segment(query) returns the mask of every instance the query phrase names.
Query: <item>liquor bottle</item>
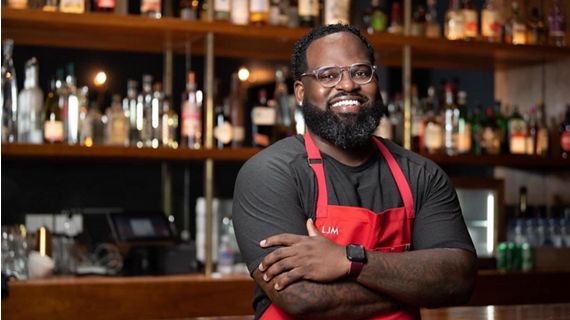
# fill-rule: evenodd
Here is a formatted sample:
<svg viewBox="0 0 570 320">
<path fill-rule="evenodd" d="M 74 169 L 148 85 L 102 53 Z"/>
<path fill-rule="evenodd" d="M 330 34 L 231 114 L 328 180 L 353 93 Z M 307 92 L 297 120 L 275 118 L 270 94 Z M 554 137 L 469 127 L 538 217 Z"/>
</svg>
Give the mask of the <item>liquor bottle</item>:
<svg viewBox="0 0 570 320">
<path fill-rule="evenodd" d="M 549 29 L 549 44 L 560 47 L 566 46 L 566 22 L 564 12 L 561 5 L 560 0 L 554 0 L 552 6 L 550 13 L 548 17 Z"/>
<path fill-rule="evenodd" d="M 119 95 L 113 95 L 111 105 L 106 111 L 107 122 L 105 124 L 105 129 L 104 142 L 106 145 L 125 146 L 125 147 L 129 145 L 129 119 L 125 114 L 121 104 L 121 99 Z"/>
<path fill-rule="evenodd" d="M 244 143 L 245 137 L 245 128 L 244 124 L 245 120 L 245 116 L 244 105 L 241 97 L 240 82 L 239 78 L 237 73 L 232 73 L 231 80 L 231 85 L 229 98 L 230 116 L 232 127 L 232 147 L 237 148 L 242 147 Z"/>
<path fill-rule="evenodd" d="M 397 92 L 394 97 L 394 100 L 390 103 L 388 105 L 389 120 L 390 120 L 392 128 L 392 141 L 400 145 L 403 145 L 404 135 L 404 128 L 403 105 L 403 99 L 401 93 Z"/>
<path fill-rule="evenodd" d="M 284 23 L 282 20 L 281 3 L 285 3 L 288 4 L 288 1 L 270 0 L 268 19 L 268 24 L 272 26 L 286 25 L 287 24 L 286 19 Z M 287 17 L 286 14 L 285 17 Z"/>
<path fill-rule="evenodd" d="M 469 109 L 467 103 L 467 95 L 465 91 L 458 91 L 458 106 L 459 112 L 458 127 L 456 145 L 456 149 L 458 154 L 465 154 L 470 152 L 472 148 L 472 132 L 471 125 L 469 117 Z"/>
<path fill-rule="evenodd" d="M 80 145 L 90 147 L 93 145 L 93 124 L 89 117 L 89 90 L 87 86 L 84 86 L 79 89 L 80 120 Z"/>
<path fill-rule="evenodd" d="M 199 10 L 199 2 L 194 0 L 181 0 L 179 5 L 180 15 L 180 19 L 185 20 L 189 20 L 191 21 L 198 20 Z"/>
<path fill-rule="evenodd" d="M 570 158 L 570 103 L 566 107 L 565 118 L 560 125 L 559 134 L 560 139 L 559 140 L 561 153 L 562 157 L 566 159 Z"/>
<path fill-rule="evenodd" d="M 247 25 L 249 22 L 249 0 L 232 0 L 231 11 L 231 23 L 239 25 Z"/>
<path fill-rule="evenodd" d="M 412 140 L 412 150 L 416 152 L 420 152 L 423 148 L 424 123 L 425 119 L 425 114 L 423 106 L 419 101 L 417 87 L 414 83 L 411 88 L 412 118 L 411 132 Z"/>
<path fill-rule="evenodd" d="M 366 29 L 369 34 L 372 34 L 376 32 L 385 32 L 387 27 L 387 15 L 383 10 L 381 6 L 381 0 L 372 0 L 371 5 L 365 12 L 363 19 L 364 24 Z"/>
<path fill-rule="evenodd" d="M 138 95 L 137 100 L 137 113 L 141 115 L 140 117 L 141 121 L 140 130 L 141 143 L 137 143 L 137 147 L 151 146 L 152 140 L 152 128 L 151 124 L 152 118 L 152 88 L 153 76 L 148 74 L 144 74 L 142 80 L 142 92 Z M 139 129 L 139 126 L 136 127 Z"/>
<path fill-rule="evenodd" d="M 511 17 L 505 24 L 505 32 L 504 36 L 505 38 L 505 42 L 511 44 L 527 44 L 527 24 L 521 19 L 520 15 L 519 6 L 517 1 L 513 1 L 511 5 L 512 5 L 512 13 Z"/>
<path fill-rule="evenodd" d="M 268 104 L 267 93 L 267 89 L 260 89 L 258 95 L 258 100 L 252 109 L 251 113 L 252 125 L 252 131 L 253 143 L 255 147 L 266 147 L 271 144 L 272 140 L 276 116 L 276 111 L 274 106 Z"/>
<path fill-rule="evenodd" d="M 295 134 L 294 125 L 294 117 L 293 110 L 291 107 L 291 97 L 288 93 L 288 88 L 285 82 L 285 70 L 282 68 L 277 70 L 275 74 L 276 82 L 273 98 L 276 104 L 276 112 L 275 129 L 273 139 L 275 141 Z"/>
<path fill-rule="evenodd" d="M 350 24 L 350 0 L 324 0 L 324 25 L 335 24 L 339 23 L 342 24 Z"/>
<path fill-rule="evenodd" d="M 437 14 L 436 0 L 428 0 L 427 3 L 428 4 L 426 16 L 426 37 L 431 38 L 441 38 L 441 33 L 440 26 L 438 21 Z"/>
<path fill-rule="evenodd" d="M 393 131 L 391 123 L 389 117 L 388 109 L 384 107 L 384 111 L 381 116 L 380 121 L 378 127 L 374 130 L 374 135 L 379 136 L 385 139 L 392 140 Z M 387 105 L 388 100 L 386 91 L 382 91 L 380 93 L 383 101 Z M 296 134 L 302 134 L 298 129 Z M 296 118 L 296 122 L 299 123 L 297 117 Z M 302 108 L 296 108 L 300 110 Z M 301 118 L 302 120 L 302 115 Z"/>
<path fill-rule="evenodd" d="M 424 37 L 426 34 L 426 10 L 424 6 L 422 5 L 416 5 L 415 10 L 413 12 L 411 26 L 411 35 L 415 36 Z"/>
<path fill-rule="evenodd" d="M 46 0 L 44 5 L 42 8 L 43 11 L 53 12 L 58 11 L 58 0 Z"/>
<path fill-rule="evenodd" d="M 147 16 L 153 18 L 160 19 L 162 16 L 162 9 L 161 0 L 141 0 L 140 5 L 140 11 L 141 15 Z"/>
<path fill-rule="evenodd" d="M 488 107 L 485 111 L 486 118 L 482 123 L 481 144 L 482 154 L 496 155 L 500 154 L 501 148 L 501 136 L 500 129 L 496 121 L 493 107 Z M 523 141 L 523 151 L 524 149 L 524 139 Z"/>
<path fill-rule="evenodd" d="M 486 0 L 482 10 L 481 17 L 481 33 L 484 40 L 491 42 L 501 42 L 502 32 L 501 13 L 498 8 L 495 4 L 495 0 Z"/>
<path fill-rule="evenodd" d="M 298 4 L 298 0 L 289 0 L 287 13 L 287 26 L 290 28 L 295 28 L 299 27 L 300 23 L 299 18 Z M 286 0 L 284 1 L 280 1 L 283 2 L 288 1 Z"/>
<path fill-rule="evenodd" d="M 164 92 L 162 90 L 162 82 L 157 82 L 153 85 L 153 89 L 151 103 L 150 126 L 151 127 L 150 134 L 150 146 L 153 148 L 158 148 L 161 142 L 162 131 L 161 126 L 161 115 L 163 107 L 164 96 Z"/>
<path fill-rule="evenodd" d="M 181 146 L 185 148 L 196 149 L 200 149 L 202 144 L 202 100 L 199 96 L 196 87 L 196 79 L 194 71 L 189 71 L 187 76 L 186 89 L 182 96 L 182 101 L 181 112 L 182 116 L 181 139 Z"/>
<path fill-rule="evenodd" d="M 549 152 L 549 144 L 550 146 L 549 137 L 549 129 L 546 120 L 545 107 L 544 102 L 540 101 L 537 105 L 536 109 L 537 115 L 537 125 L 538 127 L 537 132 L 536 151 L 536 155 L 541 156 L 547 156 Z"/>
<path fill-rule="evenodd" d="M 95 0 L 94 4 L 92 8 L 92 11 L 113 13 L 115 11 L 116 5 L 116 0 Z"/>
<path fill-rule="evenodd" d="M 474 4 L 472 0 L 464 0 L 464 4 L 462 10 L 464 18 L 464 38 L 467 40 L 473 40 L 477 39 L 479 35 L 478 28 L 479 23 L 478 18 L 478 14 Z"/>
<path fill-rule="evenodd" d="M 137 107 L 137 93 L 138 81 L 130 79 L 127 82 L 127 96 L 123 100 L 122 105 L 123 109 L 129 118 L 129 140 L 131 145 L 136 146 L 138 142 L 142 142 L 140 134 L 140 130 L 142 130 L 142 116 L 143 118 L 142 107 L 139 114 Z"/>
<path fill-rule="evenodd" d="M 450 0 L 448 9 L 446 13 L 444 27 L 444 33 L 446 38 L 450 40 L 460 40 L 464 39 L 465 19 L 463 14 L 463 10 L 461 9 L 460 0 Z"/>
<path fill-rule="evenodd" d="M 25 75 L 24 88 L 20 93 L 18 99 L 19 103 L 18 110 L 18 143 L 24 143 L 41 144 L 43 141 L 43 129 L 45 113 L 43 109 L 43 93 L 41 89 L 38 85 L 38 60 L 34 57 L 26 62 L 25 69 Z"/>
<path fill-rule="evenodd" d="M 161 139 L 163 147 L 168 148 L 177 149 L 178 147 L 177 135 L 179 124 L 179 118 L 177 113 L 173 109 L 171 105 L 171 101 L 170 97 L 166 95 L 163 101 L 163 106 L 161 116 Z"/>
<path fill-rule="evenodd" d="M 222 104 L 217 104 L 215 108 L 215 122 L 214 135 L 216 148 L 221 149 L 227 148 L 231 147 L 232 143 L 232 126 L 230 120 L 230 110 L 229 99 L 225 99 Z"/>
<path fill-rule="evenodd" d="M 530 108 L 528 115 L 527 130 L 525 145 L 525 153 L 528 155 L 536 155 L 536 148 L 538 133 L 538 126 L 536 116 L 536 107 L 534 106 Z"/>
<path fill-rule="evenodd" d="M 45 105 L 45 110 L 46 112 L 44 126 L 44 141 L 47 143 L 62 143 L 64 138 L 63 122 L 61 116 L 61 110 L 59 102 L 59 97 L 56 86 L 56 80 L 52 78 L 50 85 L 50 90 L 47 95 Z"/>
<path fill-rule="evenodd" d="M 443 108 L 444 116 L 444 143 L 445 153 L 448 155 L 455 155 L 457 152 L 458 124 L 460 111 L 454 101 L 453 85 L 449 82 L 445 87 L 445 104 Z"/>
<path fill-rule="evenodd" d="M 506 104 L 502 104 L 500 100 L 496 100 L 494 106 L 494 116 L 496 120 L 497 124 L 499 128 L 499 137 L 501 146 L 500 148 L 502 154 L 509 154 L 509 106 Z"/>
<path fill-rule="evenodd" d="M 401 10 L 401 6 L 399 1 L 396 1 L 392 3 L 389 28 L 388 26 L 387 32 L 395 34 L 402 34 L 403 32 L 402 15 Z"/>
<path fill-rule="evenodd" d="M 28 6 L 28 1 L 26 0 L 8 0 L 8 7 L 12 9 L 26 9 Z M 2 3 L 4 3 L 3 1 Z"/>
<path fill-rule="evenodd" d="M 75 70 L 74 64 L 71 63 L 66 66 L 67 74 L 65 80 L 65 84 L 66 100 L 64 110 L 64 128 L 66 139 L 68 144 L 73 145 L 79 144 L 79 98 L 77 92 L 75 73 L 74 68 Z"/>
<path fill-rule="evenodd" d="M 527 33 L 527 43 L 533 45 L 545 45 L 547 42 L 547 38 L 545 22 L 542 15 L 537 7 L 532 7 L 531 14 L 528 20 Z"/>
<path fill-rule="evenodd" d="M 217 21 L 229 21 L 230 19 L 231 8 L 232 2 L 231 0 L 214 0 L 214 19 Z"/>
<path fill-rule="evenodd" d="M 473 110 L 473 114 L 470 122 L 471 126 L 471 134 L 472 140 L 471 138 L 472 144 L 471 153 L 477 155 L 481 155 L 482 153 L 481 140 L 482 142 L 482 134 L 481 111 L 482 107 L 479 105 Z"/>
<path fill-rule="evenodd" d="M 249 21 L 251 25 L 258 26 L 264 26 L 268 24 L 269 10 L 269 0 L 249 0 Z"/>
<path fill-rule="evenodd" d="M 298 7 L 299 25 L 302 27 L 307 27 L 311 28 L 315 27 L 319 25 L 319 17 L 320 5 L 319 0 L 298 0 Z"/>
<path fill-rule="evenodd" d="M 59 11 L 69 13 L 74 13 L 81 14 L 85 12 L 85 0 L 60 0 L 59 5 Z"/>
<path fill-rule="evenodd" d="M 0 97 L 2 108 L 2 131 L 1 140 L 3 143 L 7 142 L 11 143 L 17 141 L 18 134 L 17 132 L 18 94 L 16 74 L 12 55 L 14 43 L 12 39 L 5 39 L 2 44 L 3 58 L 1 70 L 1 76 L 2 94 Z"/>
<path fill-rule="evenodd" d="M 431 154 L 437 154 L 441 152 L 443 148 L 444 143 L 444 139 L 443 126 L 441 121 L 439 117 L 439 112 L 436 99 L 435 98 L 435 89 L 432 85 L 428 89 L 428 95 L 425 101 L 426 116 L 425 123 L 425 129 L 423 141 L 423 145 L 426 151 Z"/>
<path fill-rule="evenodd" d="M 513 114 L 509 120 L 510 150 L 510 154 L 524 154 L 526 150 L 526 145 L 527 125 L 521 114 L 520 115 L 518 107 L 515 104 Z"/>
</svg>

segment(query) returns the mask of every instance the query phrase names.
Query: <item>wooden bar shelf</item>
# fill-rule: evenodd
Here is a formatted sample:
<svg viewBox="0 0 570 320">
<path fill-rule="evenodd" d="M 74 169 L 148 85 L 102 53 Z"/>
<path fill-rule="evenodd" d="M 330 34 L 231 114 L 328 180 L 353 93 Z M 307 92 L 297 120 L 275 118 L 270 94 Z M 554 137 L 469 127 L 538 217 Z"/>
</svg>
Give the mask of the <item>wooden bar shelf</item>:
<svg viewBox="0 0 570 320">
<path fill-rule="evenodd" d="M 214 52 L 220 57 L 247 57 L 253 59 L 276 60 L 289 60 L 294 42 L 307 32 L 307 28 L 292 28 L 269 26 L 260 27 L 235 25 L 223 22 L 187 21 L 172 17 L 154 19 L 142 16 L 95 13 L 74 14 L 57 12 L 46 12 L 38 10 L 18 10 L 2 8 L 2 38 L 14 38 L 16 45 L 25 45 L 88 49 L 162 53 L 165 47 L 171 45 L 176 53 L 184 53 L 186 41 L 192 42 L 192 52 L 200 55 L 205 53 L 203 40 L 207 33 L 212 33 L 216 36 Z M 489 69 L 514 67 L 563 59 L 570 57 L 570 48 L 561 48 L 548 46 L 514 45 L 490 43 L 479 41 L 456 41 L 381 33 L 367 36 L 378 52 L 379 64 L 391 66 L 402 66 L 402 51 L 405 46 L 410 46 L 414 55 L 413 68 L 438 68 Z"/>
</svg>

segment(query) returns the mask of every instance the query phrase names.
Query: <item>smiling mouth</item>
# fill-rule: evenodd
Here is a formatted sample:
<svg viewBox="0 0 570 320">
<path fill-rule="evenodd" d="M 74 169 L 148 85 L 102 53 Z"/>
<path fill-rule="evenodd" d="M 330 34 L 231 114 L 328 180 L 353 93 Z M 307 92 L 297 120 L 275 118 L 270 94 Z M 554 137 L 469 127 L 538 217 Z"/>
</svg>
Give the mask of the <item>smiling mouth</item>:
<svg viewBox="0 0 570 320">
<path fill-rule="evenodd" d="M 362 102 L 356 99 L 347 99 L 343 100 L 340 100 L 330 104 L 330 108 L 333 112 L 350 113 L 358 112 L 362 106 Z"/>
</svg>

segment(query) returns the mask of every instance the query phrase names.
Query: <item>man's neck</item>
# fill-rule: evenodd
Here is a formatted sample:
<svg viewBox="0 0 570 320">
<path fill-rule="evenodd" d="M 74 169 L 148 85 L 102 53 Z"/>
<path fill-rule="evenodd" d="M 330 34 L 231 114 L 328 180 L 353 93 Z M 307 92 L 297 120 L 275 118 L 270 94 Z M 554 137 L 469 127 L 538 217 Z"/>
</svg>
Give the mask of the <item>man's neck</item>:
<svg viewBox="0 0 570 320">
<path fill-rule="evenodd" d="M 313 133 L 309 132 L 315 144 L 320 151 L 332 157 L 341 163 L 348 166 L 358 166 L 364 163 L 371 158 L 376 149 L 376 147 L 372 139 L 370 139 L 370 143 L 358 148 L 347 150 L 337 147 Z"/>
</svg>

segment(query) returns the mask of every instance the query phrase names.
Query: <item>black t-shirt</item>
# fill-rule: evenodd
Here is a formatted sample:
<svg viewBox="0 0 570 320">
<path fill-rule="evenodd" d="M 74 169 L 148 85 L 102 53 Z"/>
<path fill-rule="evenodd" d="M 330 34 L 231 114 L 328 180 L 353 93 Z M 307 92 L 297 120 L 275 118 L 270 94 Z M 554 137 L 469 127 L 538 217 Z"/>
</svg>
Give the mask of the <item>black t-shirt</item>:
<svg viewBox="0 0 570 320">
<path fill-rule="evenodd" d="M 282 233 L 307 234 L 305 223 L 308 218 L 315 218 L 317 183 L 313 172 L 308 163 L 303 137 L 299 135 L 278 141 L 249 159 L 240 170 L 236 182 L 233 203 L 233 219 L 240 251 L 251 274 L 255 270 L 265 255 L 273 249 L 263 249 L 258 245 L 263 238 Z M 412 250 L 435 248 L 459 248 L 475 252 L 473 244 L 466 228 L 455 190 L 445 173 L 433 162 L 401 147 L 391 141 L 382 139 L 402 170 L 410 186 L 413 197 L 416 216 L 413 227 Z M 347 166 L 322 153 L 325 171 L 329 204 L 362 207 L 375 212 L 380 212 L 386 209 L 404 206 L 403 202 L 387 163 L 378 149 L 368 162 L 356 167 Z M 258 317 L 271 302 L 258 286 L 254 298 L 254 306 Z"/>
</svg>

